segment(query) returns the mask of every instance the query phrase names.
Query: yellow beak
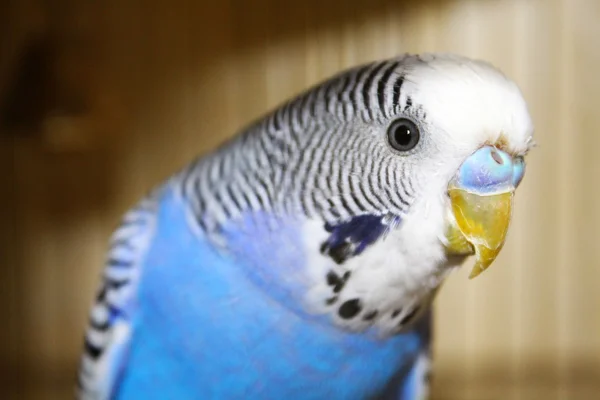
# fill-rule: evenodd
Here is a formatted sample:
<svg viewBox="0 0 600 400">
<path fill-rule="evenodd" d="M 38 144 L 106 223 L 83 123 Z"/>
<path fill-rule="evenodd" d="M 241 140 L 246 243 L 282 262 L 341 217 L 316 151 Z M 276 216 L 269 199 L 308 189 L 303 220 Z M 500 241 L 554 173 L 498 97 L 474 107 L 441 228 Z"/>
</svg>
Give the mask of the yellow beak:
<svg viewBox="0 0 600 400">
<path fill-rule="evenodd" d="M 524 165 L 522 160 L 514 160 L 508 154 L 490 146 L 486 146 L 475 153 L 462 165 L 456 176 L 449 184 L 448 191 L 451 207 L 448 220 L 445 245 L 447 252 L 452 255 L 476 255 L 476 262 L 468 278 L 475 278 L 488 268 L 499 254 L 504 244 L 512 215 L 514 192 L 524 173 Z"/>
<path fill-rule="evenodd" d="M 460 243 L 460 236 L 470 244 L 476 256 L 476 262 L 468 278 L 474 278 L 487 269 L 497 257 L 504 244 L 510 221 L 513 199 L 513 192 L 504 193 L 486 196 L 477 195 L 460 189 L 450 189 L 449 194 L 456 227 L 463 235 L 458 235 L 454 229 L 453 233 Z M 463 240 L 462 246 L 466 246 Z"/>
</svg>

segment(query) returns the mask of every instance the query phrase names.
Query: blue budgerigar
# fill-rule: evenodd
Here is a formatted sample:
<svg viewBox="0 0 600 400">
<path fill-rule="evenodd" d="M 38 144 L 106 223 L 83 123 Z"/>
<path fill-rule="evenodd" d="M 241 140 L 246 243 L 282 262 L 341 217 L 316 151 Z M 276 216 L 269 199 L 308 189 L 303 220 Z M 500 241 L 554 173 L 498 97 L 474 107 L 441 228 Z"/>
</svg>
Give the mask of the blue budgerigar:
<svg viewBox="0 0 600 400">
<path fill-rule="evenodd" d="M 431 303 L 443 280 L 470 255 L 476 256 L 471 277 L 487 269 L 502 248 L 510 220 L 514 194 L 525 172 L 524 158 L 532 146 L 533 125 L 525 102 L 517 85 L 492 65 L 453 54 L 404 55 L 351 68 L 304 92 L 255 122 L 211 153 L 197 159 L 154 190 L 126 214 L 112 239 L 101 286 L 91 312 L 79 374 L 79 397 L 85 399 L 416 399 L 428 397 L 431 337 Z"/>
</svg>

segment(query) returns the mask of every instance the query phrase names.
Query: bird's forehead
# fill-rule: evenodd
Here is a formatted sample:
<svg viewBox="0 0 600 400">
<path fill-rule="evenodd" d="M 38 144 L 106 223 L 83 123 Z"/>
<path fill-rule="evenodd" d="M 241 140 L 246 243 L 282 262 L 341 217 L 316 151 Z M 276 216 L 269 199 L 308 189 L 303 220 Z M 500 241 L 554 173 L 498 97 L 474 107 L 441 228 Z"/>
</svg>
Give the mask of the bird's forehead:
<svg viewBox="0 0 600 400">
<path fill-rule="evenodd" d="M 426 60 L 408 67 L 405 73 L 406 90 L 410 91 L 410 95 L 413 102 L 424 108 L 428 122 L 449 136 L 449 140 L 467 146 L 478 146 L 489 143 L 497 144 L 510 153 L 523 154 L 527 152 L 532 142 L 533 124 L 526 103 L 518 86 L 497 69 L 488 63 L 455 56 L 449 57 L 439 56 Z"/>
</svg>

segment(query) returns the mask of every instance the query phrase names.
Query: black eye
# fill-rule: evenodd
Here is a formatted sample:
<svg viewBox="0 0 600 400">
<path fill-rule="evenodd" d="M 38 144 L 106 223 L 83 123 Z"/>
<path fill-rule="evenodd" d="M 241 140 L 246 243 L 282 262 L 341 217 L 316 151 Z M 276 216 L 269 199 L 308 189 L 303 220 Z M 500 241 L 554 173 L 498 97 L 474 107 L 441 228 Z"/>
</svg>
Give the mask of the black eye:
<svg viewBox="0 0 600 400">
<path fill-rule="evenodd" d="M 418 144 L 420 137 L 419 131 L 415 123 L 407 119 L 402 118 L 392 122 L 388 129 L 388 140 L 391 146 L 396 150 L 404 152 L 413 149 Z"/>
</svg>

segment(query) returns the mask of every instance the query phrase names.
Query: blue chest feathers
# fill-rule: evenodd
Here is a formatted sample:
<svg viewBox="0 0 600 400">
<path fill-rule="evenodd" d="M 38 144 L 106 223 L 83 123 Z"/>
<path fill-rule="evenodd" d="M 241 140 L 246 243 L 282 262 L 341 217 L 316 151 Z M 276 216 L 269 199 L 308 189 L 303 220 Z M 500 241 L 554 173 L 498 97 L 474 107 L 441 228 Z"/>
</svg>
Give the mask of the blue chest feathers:
<svg viewBox="0 0 600 400">
<path fill-rule="evenodd" d="M 120 398 L 224 399 L 241 398 L 279 399 L 286 398 L 313 399 L 355 399 L 375 396 L 405 371 L 427 339 L 425 334 L 416 330 L 381 341 L 367 334 L 351 334 L 318 322 L 294 306 L 293 296 L 301 287 L 305 260 L 300 246 L 289 245 L 294 241 L 301 239 L 292 222 L 278 226 L 272 236 L 272 224 L 255 215 L 250 221 L 225 233 L 230 243 L 245 244 L 249 266 L 243 260 L 218 251 L 200 236 L 191 232 L 183 203 L 172 192 L 166 192 L 160 206 L 155 235 L 143 265 L 139 283 L 133 335 L 127 362 L 117 393 Z M 259 266 L 255 265 L 266 253 L 269 257 Z"/>
</svg>

